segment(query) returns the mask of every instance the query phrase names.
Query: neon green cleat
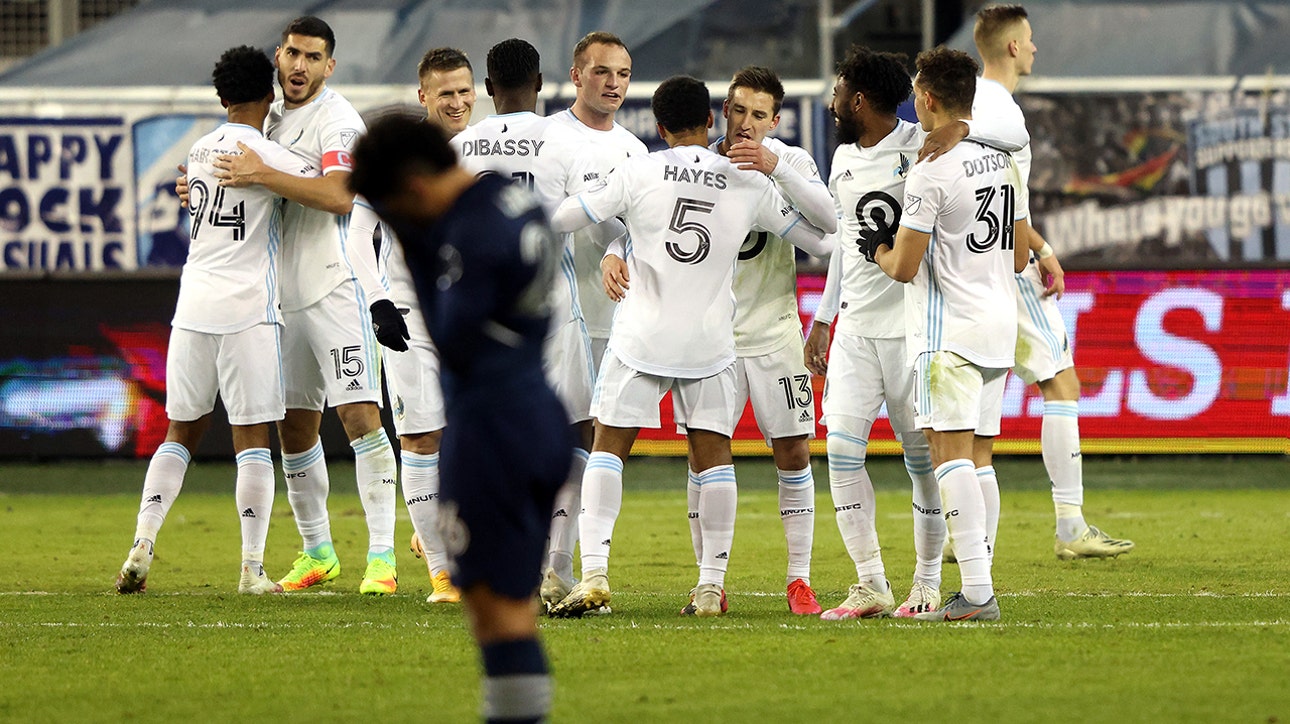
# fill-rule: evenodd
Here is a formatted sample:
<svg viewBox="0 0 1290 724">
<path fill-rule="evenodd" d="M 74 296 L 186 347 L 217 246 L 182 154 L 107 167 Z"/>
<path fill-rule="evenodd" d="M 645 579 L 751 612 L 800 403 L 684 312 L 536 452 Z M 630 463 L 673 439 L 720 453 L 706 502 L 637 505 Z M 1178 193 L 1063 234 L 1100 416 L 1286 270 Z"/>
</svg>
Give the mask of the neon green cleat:
<svg viewBox="0 0 1290 724">
<path fill-rule="evenodd" d="M 285 592 L 299 591 L 334 580 L 340 575 L 340 564 L 331 545 L 327 544 L 315 550 L 319 557 L 308 551 L 303 551 L 293 564 L 292 570 L 278 582 Z"/>
<path fill-rule="evenodd" d="M 364 578 L 359 588 L 360 594 L 375 595 L 389 595 L 395 593 L 397 589 L 397 575 L 393 552 L 386 554 L 370 554 Z"/>
</svg>

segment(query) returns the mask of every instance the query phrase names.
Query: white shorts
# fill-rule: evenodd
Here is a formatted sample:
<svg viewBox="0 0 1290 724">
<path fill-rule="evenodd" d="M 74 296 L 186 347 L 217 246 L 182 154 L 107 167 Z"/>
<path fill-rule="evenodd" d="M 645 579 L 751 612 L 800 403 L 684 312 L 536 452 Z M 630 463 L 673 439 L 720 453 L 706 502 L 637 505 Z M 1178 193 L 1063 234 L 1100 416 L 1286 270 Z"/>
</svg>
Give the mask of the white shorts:
<svg viewBox="0 0 1290 724">
<path fill-rule="evenodd" d="M 410 334 L 409 349 L 403 352 L 383 349 L 382 360 L 385 370 L 385 381 L 396 433 L 401 436 L 432 432 L 444 428 L 446 424 L 444 399 L 440 379 L 440 360 L 437 350 L 431 341 L 419 309 L 413 307 L 404 317 Z"/>
<path fill-rule="evenodd" d="M 590 412 L 595 374 L 592 364 L 591 348 L 584 324 L 580 318 L 565 323 L 546 337 L 543 349 L 543 366 L 546 379 L 564 406 L 569 419 L 574 423 L 590 420 L 592 416 Z"/>
<path fill-rule="evenodd" d="M 915 409 L 915 423 L 919 429 L 930 429 L 940 432 L 971 430 L 981 437 L 994 437 L 999 435 L 1003 396 L 1008 370 L 1004 368 L 980 368 L 954 352 L 938 351 L 920 354 L 915 363 L 913 400 Z"/>
<path fill-rule="evenodd" d="M 194 421 L 213 411 L 217 393 L 222 400 L 231 425 L 251 425 L 278 421 L 284 418 L 284 388 L 279 328 L 277 324 L 260 324 L 236 333 L 220 335 L 175 328 L 171 330 L 166 363 L 166 410 L 168 419 L 185 422 Z"/>
<path fill-rule="evenodd" d="M 788 344 L 775 351 L 764 355 L 737 358 L 735 365 L 736 377 L 735 425 L 746 403 L 751 400 L 756 421 L 768 446 L 771 440 L 805 435 L 813 436 L 815 428 L 815 408 L 811 376 L 804 363 L 802 344 Z"/>
<path fill-rule="evenodd" d="M 352 280 L 347 280 L 317 302 L 301 310 L 283 313 L 285 325 L 282 336 L 287 408 L 322 411 L 325 404 L 333 407 L 358 402 L 381 403 L 378 344 L 373 333 L 370 314 Z"/>
<path fill-rule="evenodd" d="M 734 363 L 711 377 L 699 379 L 685 379 L 653 376 L 625 366 L 610 348 L 606 353 L 597 381 L 591 408 L 592 415 L 605 426 L 627 428 L 660 428 L 659 402 L 670 389 L 673 394 L 674 418 L 677 424 L 698 430 L 706 430 L 730 437 L 734 430 L 741 407 L 736 410 L 735 369 Z"/>
<path fill-rule="evenodd" d="M 897 434 L 915 431 L 913 396 L 914 373 L 907 363 L 905 338 L 870 338 L 837 332 L 831 343 L 822 406 L 822 421 L 827 427 L 830 416 L 858 418 L 872 424 L 878 417 L 883 403 L 887 404 L 888 416 L 893 429 Z"/>
<path fill-rule="evenodd" d="M 1074 366 L 1073 356 L 1063 318 L 1056 300 L 1052 297 L 1042 298 L 1044 288 L 1037 265 L 1032 259 L 1024 271 L 1016 276 L 1018 291 L 1018 332 L 1016 350 L 1016 361 L 1013 371 L 1028 384 L 1052 379 L 1060 372 Z"/>
<path fill-rule="evenodd" d="M 599 337 L 589 336 L 592 358 L 592 367 L 593 371 L 600 369 L 604 359 L 609 337 Z"/>
</svg>

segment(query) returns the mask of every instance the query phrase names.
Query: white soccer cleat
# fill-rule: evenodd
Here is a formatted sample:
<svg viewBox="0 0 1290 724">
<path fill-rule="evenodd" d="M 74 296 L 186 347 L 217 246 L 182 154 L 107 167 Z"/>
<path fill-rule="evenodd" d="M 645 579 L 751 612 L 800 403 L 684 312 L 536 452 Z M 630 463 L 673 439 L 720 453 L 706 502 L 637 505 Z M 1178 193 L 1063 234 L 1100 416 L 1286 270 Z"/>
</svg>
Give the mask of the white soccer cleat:
<svg viewBox="0 0 1290 724">
<path fill-rule="evenodd" d="M 1072 560 L 1082 558 L 1103 558 L 1112 557 L 1131 552 L 1135 546 L 1132 541 L 1112 538 L 1094 526 L 1090 525 L 1081 536 L 1072 541 L 1064 541 L 1059 538 L 1055 539 L 1055 555 L 1062 560 Z"/>
<path fill-rule="evenodd" d="M 725 593 L 721 587 L 715 584 L 703 584 L 696 587 L 693 603 L 694 607 L 694 615 L 698 617 L 715 617 L 724 614 L 728 609 Z"/>
<path fill-rule="evenodd" d="M 146 581 L 153 555 L 152 545 L 148 541 L 138 540 L 130 551 L 116 579 L 115 586 L 119 594 L 143 593 L 146 589 Z"/>
<path fill-rule="evenodd" d="M 545 572 L 539 590 L 539 595 L 545 609 L 548 613 L 567 596 L 575 585 L 573 581 L 562 578 L 554 569 L 549 567 Z"/>
<path fill-rule="evenodd" d="M 597 569 L 589 572 L 578 584 L 574 585 L 566 597 L 550 609 L 550 615 L 554 617 L 580 617 L 588 613 L 594 613 L 608 606 L 611 596 L 606 569 Z"/>
<path fill-rule="evenodd" d="M 912 618 L 917 614 L 933 611 L 940 607 L 941 596 L 939 590 L 923 583 L 916 582 L 913 586 L 909 595 L 905 602 L 895 610 L 892 617 L 903 618 Z"/>
<path fill-rule="evenodd" d="M 283 587 L 265 574 L 262 566 L 257 566 L 257 570 L 253 570 L 251 566 L 244 564 L 241 569 L 238 591 L 241 594 L 261 595 L 271 593 L 283 593 Z"/>
<path fill-rule="evenodd" d="M 890 616 L 895 608 L 895 601 L 889 587 L 887 592 L 882 592 L 869 585 L 855 584 L 850 586 L 848 598 L 838 607 L 824 611 L 821 615 L 821 619 L 830 621 L 867 618 L 878 618 Z"/>
</svg>

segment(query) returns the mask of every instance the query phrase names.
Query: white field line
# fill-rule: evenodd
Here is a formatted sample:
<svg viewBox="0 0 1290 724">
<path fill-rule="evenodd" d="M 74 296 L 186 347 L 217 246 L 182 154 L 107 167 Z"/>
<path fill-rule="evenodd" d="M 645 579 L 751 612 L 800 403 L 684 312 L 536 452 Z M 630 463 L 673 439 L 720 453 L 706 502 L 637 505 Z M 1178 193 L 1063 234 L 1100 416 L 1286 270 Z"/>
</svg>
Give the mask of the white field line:
<svg viewBox="0 0 1290 724">
<path fill-rule="evenodd" d="M 367 621 L 305 624 L 277 622 L 146 622 L 117 623 L 113 622 L 88 623 L 47 621 L 43 622 L 0 622 L 0 629 L 118 629 L 263 630 L 270 629 L 294 630 L 345 629 L 384 630 L 430 628 L 429 624 L 412 621 L 398 624 L 376 623 Z M 1064 630 L 1104 630 L 1127 629 L 1158 630 L 1201 629 L 1290 628 L 1290 619 L 1275 619 L 1264 621 L 1190 621 L 1093 623 L 1087 622 L 1041 622 L 1027 621 L 957 622 L 954 626 L 993 629 Z M 709 625 L 693 624 L 640 624 L 630 620 L 603 626 L 597 626 L 595 630 L 669 630 L 684 631 L 707 630 L 765 630 L 770 627 L 764 624 L 736 623 L 724 618 L 725 623 L 713 622 Z M 838 625 L 863 626 L 883 625 L 913 630 L 942 630 L 947 627 L 922 622 L 888 619 L 882 624 L 851 622 Z M 782 630 L 822 630 L 820 626 L 784 623 L 773 627 Z"/>
</svg>

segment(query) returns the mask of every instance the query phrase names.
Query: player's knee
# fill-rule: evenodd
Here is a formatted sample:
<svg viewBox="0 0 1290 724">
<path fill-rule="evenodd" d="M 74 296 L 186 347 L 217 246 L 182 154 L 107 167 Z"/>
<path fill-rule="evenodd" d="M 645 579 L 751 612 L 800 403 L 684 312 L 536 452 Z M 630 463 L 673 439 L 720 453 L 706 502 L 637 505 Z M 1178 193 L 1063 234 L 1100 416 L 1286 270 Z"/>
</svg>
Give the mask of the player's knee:
<svg viewBox="0 0 1290 724">
<path fill-rule="evenodd" d="M 845 478 L 853 476 L 864 470 L 867 454 L 867 440 L 863 439 L 848 432 L 830 430 L 826 439 L 826 447 L 828 458 L 828 466 L 831 479 Z"/>
<path fill-rule="evenodd" d="M 355 440 L 381 427 L 381 422 L 379 409 L 375 403 L 362 402 L 342 405 L 336 408 L 339 417 L 349 439 Z"/>
<path fill-rule="evenodd" d="M 781 470 L 802 470 L 810 465 L 810 448 L 806 436 L 800 437 L 772 439 L 772 452 L 777 468 Z"/>
<path fill-rule="evenodd" d="M 404 435 L 399 436 L 400 449 L 409 452 L 424 455 L 431 455 L 439 453 L 443 430 L 437 430 L 429 432 Z"/>
</svg>

